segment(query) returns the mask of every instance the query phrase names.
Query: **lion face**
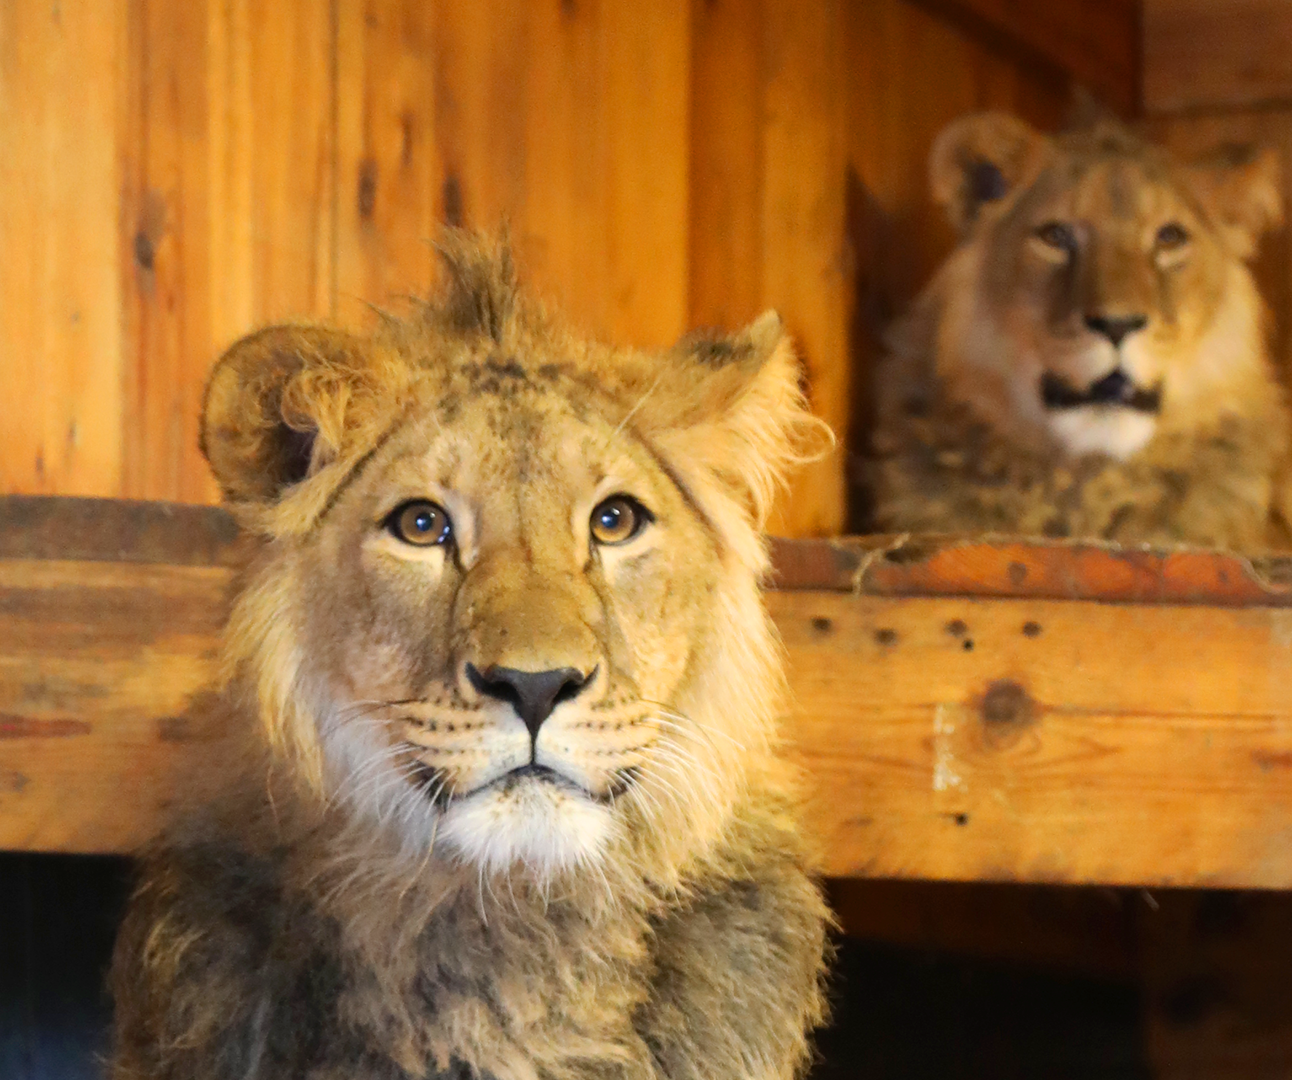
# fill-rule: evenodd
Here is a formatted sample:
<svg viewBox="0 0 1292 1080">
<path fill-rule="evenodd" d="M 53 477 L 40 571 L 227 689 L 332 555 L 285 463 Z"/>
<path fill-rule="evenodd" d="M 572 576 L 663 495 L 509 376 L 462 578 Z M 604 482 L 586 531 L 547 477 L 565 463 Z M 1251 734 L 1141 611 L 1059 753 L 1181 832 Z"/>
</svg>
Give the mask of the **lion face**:
<svg viewBox="0 0 1292 1080">
<path fill-rule="evenodd" d="M 266 724 L 321 760 L 323 790 L 361 816 L 389 823 L 415 852 L 439 844 L 488 872 L 521 865 L 543 875 L 596 863 L 613 846 L 703 832 L 706 820 L 718 820 L 741 783 L 744 745 L 766 740 L 777 675 L 774 651 L 756 589 L 764 558 L 758 532 L 768 470 L 778 471 L 792 426 L 802 417 L 793 361 L 773 315 L 730 341 L 684 344 L 663 357 L 605 350 L 572 341 L 520 307 L 502 259 L 481 249 L 464 250 L 476 277 L 460 272 L 445 306 L 375 343 L 319 331 L 271 331 L 236 345 L 213 377 L 206 419 L 207 452 L 219 476 L 254 417 L 284 446 L 283 425 L 313 440 L 303 474 L 244 506 L 244 517 L 270 538 L 267 561 L 239 606 L 230 640 L 240 663 L 257 669 Z M 262 474 L 284 475 L 262 446 L 249 456 L 257 473 L 220 476 L 236 505 Z M 494 325 L 452 322 L 462 305 L 510 312 Z M 327 385 L 292 394 L 324 370 Z M 267 369 L 289 373 L 260 384 Z"/>
<path fill-rule="evenodd" d="M 589 858 L 614 830 L 613 805 L 662 755 L 684 759 L 710 750 L 698 730 L 676 739 L 679 692 L 696 644 L 710 632 L 714 613 L 698 600 L 723 571 L 716 540 L 642 443 L 576 402 L 581 395 L 558 374 L 534 379 L 518 370 L 493 392 L 476 384 L 451 408 L 422 391 L 412 419 L 379 452 L 336 503 L 334 527 L 320 537 L 317 571 L 305 597 L 307 651 L 326 657 L 330 696 L 379 722 L 380 734 L 356 751 L 362 756 L 389 748 L 415 794 L 445 810 L 441 826 L 445 840 L 493 865 L 522 858 L 563 863 Z M 341 726 L 348 754 L 356 732 Z"/>
<path fill-rule="evenodd" d="M 1161 427 L 1204 422 L 1235 385 L 1251 379 L 1262 358 L 1258 303 L 1245 265 L 1260 232 L 1280 217 L 1276 164 L 1274 156 L 1184 166 L 1115 125 L 1101 124 L 1051 140 L 1011 117 L 989 114 L 959 121 L 940 136 L 932 161 L 934 189 L 966 236 L 941 295 L 950 324 L 939 340 L 939 361 L 957 392 L 999 425 L 1043 436 L 1074 456 L 1093 452 L 1124 459 L 1143 447 Z"/>
</svg>

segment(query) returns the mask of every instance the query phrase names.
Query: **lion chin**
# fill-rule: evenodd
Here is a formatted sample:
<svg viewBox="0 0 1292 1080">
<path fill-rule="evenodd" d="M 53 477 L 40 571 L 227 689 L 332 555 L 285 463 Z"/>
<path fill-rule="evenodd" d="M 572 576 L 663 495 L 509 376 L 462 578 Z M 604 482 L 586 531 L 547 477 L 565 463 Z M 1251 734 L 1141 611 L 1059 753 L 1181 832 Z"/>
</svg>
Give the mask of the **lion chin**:
<svg viewBox="0 0 1292 1080">
<path fill-rule="evenodd" d="M 466 862 L 491 875 L 520 864 L 541 879 L 555 877 L 563 871 L 586 869 L 601 861 L 616 832 L 610 812 L 583 793 L 541 776 L 528 775 L 504 780 L 454 802 L 444 810 L 439 834 Z"/>
<path fill-rule="evenodd" d="M 1078 457 L 1094 454 L 1102 454 L 1119 461 L 1127 460 L 1144 448 L 1155 434 L 1157 423 L 1155 417 L 1121 407 L 1093 405 L 1067 410 L 1050 418 L 1049 424 L 1055 438 L 1069 456 Z"/>
</svg>

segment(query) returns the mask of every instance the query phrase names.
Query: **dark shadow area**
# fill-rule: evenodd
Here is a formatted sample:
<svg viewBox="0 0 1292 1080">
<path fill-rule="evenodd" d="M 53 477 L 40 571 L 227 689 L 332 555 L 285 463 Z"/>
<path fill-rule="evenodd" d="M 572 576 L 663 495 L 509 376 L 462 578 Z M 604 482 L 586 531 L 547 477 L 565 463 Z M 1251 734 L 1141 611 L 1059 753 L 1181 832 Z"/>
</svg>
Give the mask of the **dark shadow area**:
<svg viewBox="0 0 1292 1080">
<path fill-rule="evenodd" d="M 834 983 L 835 1021 L 818 1039 L 820 1062 L 812 1080 L 1018 1080 L 1044 1077 L 1049 1080 L 1148 1080 L 1150 1074 L 1142 1050 L 1140 993 L 1133 985 L 1098 978 L 1030 969 L 980 960 L 847 939 L 842 942 Z"/>
<path fill-rule="evenodd" d="M 105 978 L 116 929 L 130 889 L 131 869 L 128 859 L 21 854 L 0 854 L 0 1077 L 4 1080 L 88 1080 L 102 1076 L 102 1057 L 107 1048 L 110 1014 Z"/>
<path fill-rule="evenodd" d="M 1142 1001 L 1137 986 L 1125 979 L 958 955 L 919 946 L 878 944 L 845 938 L 833 980 L 834 1024 L 819 1038 L 820 1062 L 813 1080 L 865 1077 L 869 1080 L 1009 1080 L 1044 1076 L 1049 1080 L 1145 1080 L 1150 1075 L 1142 1059 Z M 4 1080 L 88 1080 L 99 1077 L 108 1039 L 110 1007 L 104 984 L 115 931 L 132 883 L 128 859 L 0 853 L 0 1077 Z"/>
</svg>

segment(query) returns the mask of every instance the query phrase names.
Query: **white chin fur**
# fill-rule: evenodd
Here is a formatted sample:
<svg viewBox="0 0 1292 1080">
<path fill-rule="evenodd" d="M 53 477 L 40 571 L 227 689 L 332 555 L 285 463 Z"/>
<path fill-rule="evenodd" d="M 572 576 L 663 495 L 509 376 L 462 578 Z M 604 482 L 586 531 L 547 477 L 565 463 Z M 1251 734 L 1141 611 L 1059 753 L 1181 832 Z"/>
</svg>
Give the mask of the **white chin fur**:
<svg viewBox="0 0 1292 1080">
<path fill-rule="evenodd" d="M 1053 435 L 1068 454 L 1075 457 L 1090 454 L 1102 454 L 1117 460 L 1124 460 L 1143 448 L 1154 435 L 1157 419 L 1151 414 L 1125 408 L 1093 405 L 1051 412 L 1047 417 L 1048 425 Z"/>
<path fill-rule="evenodd" d="M 489 789 L 451 805 L 441 819 L 439 834 L 464 860 L 492 874 L 521 863 L 541 877 L 599 861 L 612 835 L 613 823 L 609 810 L 585 798 L 542 781 L 526 779 L 506 790 Z"/>
</svg>

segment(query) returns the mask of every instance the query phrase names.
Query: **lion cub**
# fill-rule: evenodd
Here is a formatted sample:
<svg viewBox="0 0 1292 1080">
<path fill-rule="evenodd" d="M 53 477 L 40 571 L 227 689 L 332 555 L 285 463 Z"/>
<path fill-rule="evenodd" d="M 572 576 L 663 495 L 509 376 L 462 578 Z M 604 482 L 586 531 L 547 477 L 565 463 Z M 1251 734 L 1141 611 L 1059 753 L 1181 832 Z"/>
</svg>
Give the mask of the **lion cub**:
<svg viewBox="0 0 1292 1080">
<path fill-rule="evenodd" d="M 945 129 L 933 146 L 930 167 L 933 194 L 961 232 L 961 242 L 889 340 L 892 354 L 882 366 L 873 480 L 877 525 L 884 531 L 1013 532 L 1165 544 L 1188 543 L 1246 549 L 1267 548 L 1281 536 L 1280 476 L 1288 441 L 1288 416 L 1263 340 L 1263 309 L 1247 265 L 1260 235 L 1282 218 L 1276 159 L 1271 153 L 1184 163 L 1106 121 L 1050 138 L 1010 116 L 989 113 L 962 118 Z"/>
<path fill-rule="evenodd" d="M 506 249 L 455 235 L 447 244 L 448 286 L 415 322 L 391 322 L 369 339 L 319 327 L 273 327 L 234 344 L 215 369 L 206 395 L 202 446 L 231 507 L 259 545 L 230 619 L 216 721 L 246 735 L 238 769 L 217 767 L 220 794 L 179 821 L 150 852 L 117 948 L 115 1080 L 328 1080 L 792 1077 L 806 1059 L 808 1030 L 821 1019 L 826 914 L 796 823 L 793 783 L 772 750 L 783 681 L 775 637 L 758 590 L 767 561 L 761 527 L 774 487 L 808 424 L 795 357 L 773 313 L 731 338 L 692 338 L 659 355 L 581 341 L 517 289 Z"/>
</svg>

